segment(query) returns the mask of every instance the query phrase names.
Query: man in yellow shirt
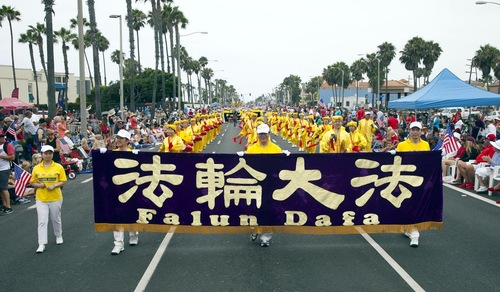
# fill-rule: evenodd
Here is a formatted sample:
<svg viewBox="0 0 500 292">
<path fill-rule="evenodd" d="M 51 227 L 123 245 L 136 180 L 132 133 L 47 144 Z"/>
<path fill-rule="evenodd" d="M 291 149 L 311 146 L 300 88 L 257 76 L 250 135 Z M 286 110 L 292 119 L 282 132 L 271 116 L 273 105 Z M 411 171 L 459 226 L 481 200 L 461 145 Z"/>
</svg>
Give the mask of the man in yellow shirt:
<svg viewBox="0 0 500 292">
<path fill-rule="evenodd" d="M 279 154 L 284 153 L 288 155 L 291 153 L 288 151 L 284 151 L 277 145 L 270 140 L 270 127 L 266 124 L 260 124 L 256 129 L 258 137 L 258 141 L 249 147 L 246 152 L 248 154 Z M 264 233 L 260 236 L 260 245 L 263 247 L 268 247 L 270 243 L 270 239 L 272 238 L 272 233 L 268 232 Z M 256 240 L 259 234 L 251 234 L 252 241 Z M 242 155 L 242 153 L 238 153 L 238 155 Z"/>
<path fill-rule="evenodd" d="M 409 129 L 410 133 L 410 137 L 406 140 L 398 144 L 397 149 L 398 152 L 427 151 L 430 151 L 429 143 L 421 139 L 422 124 L 419 122 L 411 122 Z M 418 247 L 419 243 L 419 235 L 420 237 L 419 231 L 415 228 L 413 228 L 405 233 L 405 235 L 410 238 L 410 247 Z"/>
</svg>

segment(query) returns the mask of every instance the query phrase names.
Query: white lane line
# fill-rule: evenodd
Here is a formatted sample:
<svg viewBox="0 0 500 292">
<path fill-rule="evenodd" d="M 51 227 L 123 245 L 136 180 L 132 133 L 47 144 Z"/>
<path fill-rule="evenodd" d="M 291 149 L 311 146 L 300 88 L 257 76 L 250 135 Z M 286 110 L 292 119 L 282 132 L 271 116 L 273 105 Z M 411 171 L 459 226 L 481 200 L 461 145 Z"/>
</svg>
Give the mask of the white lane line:
<svg viewBox="0 0 500 292">
<path fill-rule="evenodd" d="M 85 180 L 80 183 L 86 183 L 93 180 L 93 177 L 90 178 Z"/>
<path fill-rule="evenodd" d="M 146 288 L 154 272 L 168 245 L 170 241 L 173 236 L 176 227 L 171 227 L 169 231 L 164 238 L 157 251 L 151 261 L 149 265 L 134 291 L 139 292 L 145 291 Z"/>
<path fill-rule="evenodd" d="M 36 209 L 36 205 L 37 204 L 33 205 L 27 208 L 28 210 L 32 209 Z"/>
<path fill-rule="evenodd" d="M 221 143 L 220 139 L 217 144 L 219 145 Z"/>
<path fill-rule="evenodd" d="M 495 200 L 489 199 L 482 196 L 462 189 L 456 186 L 448 184 L 444 184 L 442 185 L 447 187 L 463 194 L 474 198 L 482 201 L 489 204 L 500 208 L 500 204 L 497 204 Z"/>
<path fill-rule="evenodd" d="M 425 291 L 398 263 L 382 248 L 360 227 L 355 227 L 362 236 L 386 261 L 401 277 L 414 291 Z"/>
</svg>

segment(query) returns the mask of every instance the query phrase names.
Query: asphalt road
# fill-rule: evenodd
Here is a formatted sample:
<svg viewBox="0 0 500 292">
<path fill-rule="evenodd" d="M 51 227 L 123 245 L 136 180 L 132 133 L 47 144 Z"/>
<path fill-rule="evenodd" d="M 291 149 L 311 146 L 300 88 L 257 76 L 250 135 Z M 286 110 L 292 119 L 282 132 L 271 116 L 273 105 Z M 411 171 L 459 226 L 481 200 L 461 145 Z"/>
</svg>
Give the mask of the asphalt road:
<svg viewBox="0 0 500 292">
<path fill-rule="evenodd" d="M 500 231 L 500 206 L 495 203 L 500 197 L 477 196 L 473 193 L 446 186 L 444 190 L 444 230 L 422 231 L 419 248 L 410 248 L 408 239 L 400 234 L 344 235 L 301 235 L 275 234 L 269 248 L 261 248 L 257 242 L 251 242 L 248 235 L 209 235 L 141 233 L 138 246 L 127 246 L 122 254 L 112 257 L 113 240 L 111 232 L 100 233 L 94 232 L 93 219 L 92 174 L 82 174 L 64 186 L 63 221 L 64 244 L 58 246 L 49 225 L 49 243 L 44 254 L 36 254 L 37 242 L 37 221 L 34 203 L 13 206 L 14 214 L 0 217 L 0 291 L 345 291 L 349 290 L 360 291 L 500 291 Z M 206 148 L 205 152 L 232 153 L 242 149 L 242 145 L 234 144 L 231 139 L 239 131 L 230 124 L 224 124 L 222 133 Z M 296 153 L 296 149 L 273 135 L 274 140 L 284 148 Z"/>
</svg>

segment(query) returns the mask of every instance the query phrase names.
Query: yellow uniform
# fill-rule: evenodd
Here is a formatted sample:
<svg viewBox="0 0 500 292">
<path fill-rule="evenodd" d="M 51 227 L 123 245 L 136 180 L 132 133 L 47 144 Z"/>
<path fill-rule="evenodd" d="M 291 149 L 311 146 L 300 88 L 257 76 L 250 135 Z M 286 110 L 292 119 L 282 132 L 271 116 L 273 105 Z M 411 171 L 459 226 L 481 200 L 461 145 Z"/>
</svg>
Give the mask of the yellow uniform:
<svg viewBox="0 0 500 292">
<path fill-rule="evenodd" d="M 50 168 L 45 168 L 43 162 L 35 166 L 32 172 L 31 183 L 41 183 L 45 184 L 46 188 L 36 188 L 36 200 L 43 202 L 52 202 L 62 200 L 62 193 L 61 188 L 57 187 L 52 190 L 48 190 L 47 187 L 67 180 L 64 168 L 59 163 L 52 162 Z"/>
</svg>

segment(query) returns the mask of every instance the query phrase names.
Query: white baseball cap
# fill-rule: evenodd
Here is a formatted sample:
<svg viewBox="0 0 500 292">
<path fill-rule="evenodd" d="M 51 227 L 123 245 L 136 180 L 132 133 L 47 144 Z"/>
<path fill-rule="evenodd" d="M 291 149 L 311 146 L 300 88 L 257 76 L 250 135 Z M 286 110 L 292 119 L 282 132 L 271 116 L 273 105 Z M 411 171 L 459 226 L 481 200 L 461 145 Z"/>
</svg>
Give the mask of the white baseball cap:
<svg viewBox="0 0 500 292">
<path fill-rule="evenodd" d="M 266 124 L 262 124 L 258 126 L 256 130 L 257 134 L 266 133 L 266 134 L 270 132 L 270 129 L 268 125 Z"/>
<path fill-rule="evenodd" d="M 418 129 L 422 129 L 422 124 L 419 122 L 412 122 L 410 125 L 409 129 L 411 129 L 415 127 L 420 128 Z"/>
<path fill-rule="evenodd" d="M 128 140 L 130 140 L 131 135 L 130 134 L 129 132 L 123 129 L 122 129 L 118 131 L 117 136 L 124 138 Z"/>
<path fill-rule="evenodd" d="M 43 153 L 47 151 L 49 151 L 54 152 L 54 148 L 52 146 L 48 145 L 43 145 L 41 148 L 41 153 Z"/>
</svg>

